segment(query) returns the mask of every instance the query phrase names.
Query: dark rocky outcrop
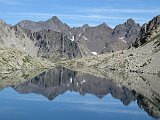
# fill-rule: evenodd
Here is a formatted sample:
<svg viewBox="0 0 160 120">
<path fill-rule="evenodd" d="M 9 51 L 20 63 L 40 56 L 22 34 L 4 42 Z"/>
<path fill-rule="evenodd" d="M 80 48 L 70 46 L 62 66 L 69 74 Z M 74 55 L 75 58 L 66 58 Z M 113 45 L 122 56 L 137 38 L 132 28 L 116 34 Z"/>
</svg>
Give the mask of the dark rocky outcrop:
<svg viewBox="0 0 160 120">
<path fill-rule="evenodd" d="M 112 33 L 114 38 L 120 39 L 120 38 L 122 39 L 123 38 L 126 43 L 130 44 L 135 41 L 135 39 L 138 35 L 140 31 L 140 27 L 141 28 L 139 24 L 135 23 L 136 22 L 132 19 L 128 19 L 124 24 L 121 24 L 115 27 L 113 33 Z"/>
<path fill-rule="evenodd" d="M 112 37 L 112 30 L 113 32 L 112 28 L 111 28 L 106 24 L 104 23 L 94 27 L 90 27 L 89 25 L 85 25 L 81 27 L 75 28 L 72 29 L 72 32 L 75 37 L 76 37 L 76 41 L 85 46 L 92 52 L 94 52 L 101 53 L 99 52 L 103 49 L 106 42 L 110 42 Z"/>
<path fill-rule="evenodd" d="M 35 45 L 36 46 L 39 48 L 38 51 L 38 56 L 41 57 L 49 59 L 55 61 L 61 58 L 70 59 L 78 57 L 82 57 L 82 56 L 81 52 L 77 43 L 72 41 L 68 39 L 68 37 L 63 35 L 63 33 L 57 32 L 50 30 L 45 30 L 37 32 L 29 33 L 28 37 L 32 38 L 30 39 L 36 42 Z"/>
<path fill-rule="evenodd" d="M 154 33 L 158 33 L 159 32 L 157 28 L 160 24 L 160 16 L 158 16 L 154 17 L 150 22 L 149 20 L 149 23 L 144 24 L 141 28 L 140 34 L 139 35 L 136 40 L 133 44 L 134 47 L 138 47 L 150 41 L 148 40 L 151 40 L 151 37 L 154 36 Z"/>
<path fill-rule="evenodd" d="M 69 26 L 64 23 L 63 23 L 56 17 L 52 17 L 52 18 L 44 22 L 40 22 L 26 21 L 26 20 L 19 23 L 12 28 L 16 29 L 18 27 L 22 29 L 24 29 L 23 30 L 27 36 L 29 38 L 33 41 L 35 42 L 35 46 L 38 48 L 38 52 L 37 56 L 40 57 L 46 58 L 52 61 L 56 61 L 62 58 L 65 59 L 70 59 L 80 57 L 78 58 L 83 57 L 89 55 L 91 55 L 91 53 L 87 48 L 82 45 L 79 45 L 76 41 L 72 40 L 72 37 Z"/>
<path fill-rule="evenodd" d="M 156 119 L 160 118 L 160 100 L 158 99 L 154 99 L 154 101 L 152 101 L 148 99 L 144 96 L 142 95 L 138 95 L 137 99 L 137 103 L 139 107 L 144 109 L 149 115 Z"/>
</svg>

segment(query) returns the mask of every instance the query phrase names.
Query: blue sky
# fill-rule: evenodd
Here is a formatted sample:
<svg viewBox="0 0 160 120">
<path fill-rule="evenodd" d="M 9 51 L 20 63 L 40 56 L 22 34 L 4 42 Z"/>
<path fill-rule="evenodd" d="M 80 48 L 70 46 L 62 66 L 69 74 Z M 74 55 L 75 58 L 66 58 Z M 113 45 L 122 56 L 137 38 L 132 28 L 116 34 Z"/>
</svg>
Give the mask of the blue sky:
<svg viewBox="0 0 160 120">
<path fill-rule="evenodd" d="M 55 16 L 59 17 L 62 21 L 66 23 L 72 27 L 75 26 L 82 26 L 82 25 L 87 23 L 92 26 L 94 26 L 104 22 L 108 24 L 109 26 L 114 27 L 118 24 L 125 22 L 128 18 L 132 18 L 137 22 L 141 24 L 147 22 L 157 15 L 160 15 L 160 0 L 0 0 L 0 18 L 4 20 L 9 24 L 13 25 L 20 21 L 25 19 L 26 20 L 43 21 Z"/>
</svg>

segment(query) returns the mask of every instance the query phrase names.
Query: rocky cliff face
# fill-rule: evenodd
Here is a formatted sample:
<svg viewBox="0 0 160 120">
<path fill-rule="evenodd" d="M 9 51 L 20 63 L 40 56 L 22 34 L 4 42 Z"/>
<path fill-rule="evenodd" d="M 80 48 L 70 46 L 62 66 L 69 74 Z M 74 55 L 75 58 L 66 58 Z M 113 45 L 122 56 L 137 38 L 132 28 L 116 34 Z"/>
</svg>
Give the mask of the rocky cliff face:
<svg viewBox="0 0 160 120">
<path fill-rule="evenodd" d="M 11 48 L 15 48 L 21 51 L 26 52 L 26 53 L 31 55 L 32 56 L 36 56 L 38 51 L 37 52 L 38 48 L 34 46 L 35 42 L 30 40 L 25 34 L 21 28 L 17 27 L 15 28 L 17 29 L 14 29 L 5 23 L 4 21 L 0 20 L 0 44 L 3 46 Z"/>
<path fill-rule="evenodd" d="M 79 57 L 83 57 L 89 55 L 91 55 L 91 53 L 87 48 L 82 45 L 79 45 L 76 41 L 72 40 L 72 34 L 71 34 L 69 26 L 64 23 L 63 23 L 56 17 L 54 17 L 50 19 L 44 22 L 43 22 L 23 21 L 14 26 L 14 28 L 18 27 L 22 28 L 25 33 L 32 41 L 35 41 L 35 46 L 38 47 L 38 56 L 43 57 L 44 57 L 51 60 L 52 61 L 56 61 L 61 58 L 68 59 L 68 58 L 70 59 Z"/>
<path fill-rule="evenodd" d="M 135 41 L 135 39 L 138 35 L 140 31 L 140 27 L 141 28 L 139 24 L 135 23 L 136 22 L 132 19 L 128 19 L 124 24 L 121 24 L 115 27 L 113 33 L 112 32 L 113 36 L 114 37 L 118 39 L 123 39 L 125 43 L 126 40 L 126 43 L 130 44 Z"/>
<path fill-rule="evenodd" d="M 85 45 L 91 52 L 95 52 L 100 53 L 101 50 L 105 47 L 105 43 L 107 42 L 111 42 L 112 38 L 112 30 L 113 32 L 112 28 L 110 28 L 107 24 L 103 23 L 103 24 L 93 27 L 91 27 L 87 25 L 81 26 L 83 27 L 74 28 L 73 27 L 72 32 L 76 39 L 76 41 L 80 43 L 81 44 Z"/>
<path fill-rule="evenodd" d="M 62 58 L 68 59 L 68 58 L 70 59 L 78 57 L 82 57 L 81 51 L 80 50 L 78 44 L 68 39 L 68 37 L 64 36 L 63 33 L 57 32 L 50 30 L 41 30 L 43 31 L 29 33 L 29 38 L 30 36 L 31 40 L 35 41 L 35 47 L 36 45 L 39 49 L 38 50 L 38 56 L 41 57 L 49 59 L 53 61 L 55 61 Z"/>
<path fill-rule="evenodd" d="M 90 51 L 100 53 L 113 52 L 115 51 L 127 49 L 136 39 L 140 31 L 140 27 L 141 28 L 139 24 L 135 23 L 135 21 L 131 19 L 129 19 L 123 24 L 117 25 L 114 29 L 110 28 L 107 24 L 104 23 L 100 25 L 93 27 L 91 27 L 88 25 L 87 24 L 81 27 L 75 28 L 72 29 L 72 33 L 76 38 L 76 40 L 87 47 Z"/>
<path fill-rule="evenodd" d="M 134 47 L 138 47 L 150 41 L 151 39 L 154 35 L 155 34 L 159 33 L 159 29 L 158 28 L 160 24 L 160 16 L 158 16 L 154 17 L 151 21 L 150 20 L 148 24 L 144 24 L 141 29 L 140 33 L 137 39 L 133 44 Z"/>
<path fill-rule="evenodd" d="M 126 49 L 130 47 L 129 46 L 133 43 L 134 43 L 140 32 L 141 27 L 140 26 L 139 24 L 135 23 L 136 22 L 132 19 L 128 19 L 124 24 L 117 25 L 113 30 L 112 35 L 112 39 L 111 43 L 106 42 L 105 47 L 102 51 L 102 53 L 111 52 L 113 52 Z"/>
</svg>

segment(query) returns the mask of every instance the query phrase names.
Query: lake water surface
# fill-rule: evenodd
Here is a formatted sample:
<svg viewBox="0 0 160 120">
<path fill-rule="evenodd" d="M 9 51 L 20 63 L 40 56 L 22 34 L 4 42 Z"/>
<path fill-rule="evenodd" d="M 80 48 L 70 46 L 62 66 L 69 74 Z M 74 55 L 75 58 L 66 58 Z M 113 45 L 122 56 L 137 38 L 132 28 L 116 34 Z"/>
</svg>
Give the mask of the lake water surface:
<svg viewBox="0 0 160 120">
<path fill-rule="evenodd" d="M 160 108 L 159 100 L 157 96 L 151 96 L 153 97 L 146 96 L 119 84 L 113 80 L 98 77 L 88 74 L 81 73 L 70 70 L 63 68 L 57 69 L 57 68 L 42 73 L 32 79 L 22 83 L 14 85 L 8 85 L 0 90 L 0 120 L 54 120 L 52 119 L 59 120 L 108 120 L 151 120 L 159 118 Z"/>
</svg>

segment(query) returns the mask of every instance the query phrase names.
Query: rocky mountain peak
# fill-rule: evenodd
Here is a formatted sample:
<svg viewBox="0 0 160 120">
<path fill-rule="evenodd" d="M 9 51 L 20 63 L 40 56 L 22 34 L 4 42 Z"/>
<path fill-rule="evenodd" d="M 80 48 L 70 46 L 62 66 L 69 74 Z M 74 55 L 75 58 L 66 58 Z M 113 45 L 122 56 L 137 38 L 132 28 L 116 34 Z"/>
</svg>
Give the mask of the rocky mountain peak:
<svg viewBox="0 0 160 120">
<path fill-rule="evenodd" d="M 153 38 L 155 31 L 156 33 L 160 32 L 158 28 L 157 30 L 158 26 L 160 26 L 160 15 L 159 15 L 155 17 L 150 21 L 149 22 L 144 24 L 141 28 L 139 36 L 138 35 L 137 39 L 133 44 L 134 47 L 138 47 L 142 45 L 147 42 L 148 42 L 148 39 L 149 41 L 152 36 Z"/>
<path fill-rule="evenodd" d="M 54 16 L 50 19 L 54 20 L 58 20 L 60 19 L 56 16 Z"/>
<path fill-rule="evenodd" d="M 49 18 L 49 21 L 53 21 L 53 23 L 58 24 L 63 24 L 57 16 L 53 16 L 50 20 Z"/>
<path fill-rule="evenodd" d="M 0 19 L 0 24 L 4 24 L 4 21 Z"/>
<path fill-rule="evenodd" d="M 142 26 L 141 30 L 141 34 L 142 32 L 143 34 L 150 31 L 154 29 L 159 25 L 160 25 L 160 15 L 159 15 L 155 17 L 150 21 L 148 22 L 150 23 L 146 23 Z"/>
<path fill-rule="evenodd" d="M 0 19 L 0 25 L 5 26 L 9 26 L 4 22 L 6 21 L 4 21 Z"/>
<path fill-rule="evenodd" d="M 18 25 L 22 27 L 23 28 L 24 26 L 24 28 L 28 26 L 29 24 L 33 24 L 35 22 L 28 20 L 24 20 L 20 22 L 16 25 Z"/>
<path fill-rule="evenodd" d="M 34 21 L 27 20 L 23 20 L 19 23 L 32 23 Z"/>
<path fill-rule="evenodd" d="M 54 16 L 50 19 L 48 20 L 44 23 L 44 24 L 48 26 L 50 26 L 49 29 L 54 31 L 61 32 L 65 35 L 69 37 L 70 39 L 72 36 L 70 29 L 72 29 L 66 24 L 61 21 L 58 17 Z"/>
<path fill-rule="evenodd" d="M 110 39 L 112 39 L 111 43 L 108 43 L 106 42 L 105 46 L 101 53 L 111 52 L 115 51 L 122 50 L 129 48 L 129 45 L 134 42 L 135 42 L 135 41 L 139 34 L 141 28 L 139 24 L 137 24 L 134 20 L 130 18 L 131 19 L 129 19 L 124 23 L 116 26 L 113 30 L 112 35 Z"/>
<path fill-rule="evenodd" d="M 155 17 L 150 21 L 149 22 L 147 26 L 147 31 L 149 31 L 155 29 L 159 24 L 160 26 L 160 15 L 159 15 Z"/>
<path fill-rule="evenodd" d="M 127 26 L 132 26 L 136 24 L 134 20 L 131 18 L 129 18 L 124 24 Z"/>
<path fill-rule="evenodd" d="M 103 23 L 97 26 L 100 27 L 110 29 L 112 30 L 113 29 L 106 24 L 107 23 Z"/>
<path fill-rule="evenodd" d="M 91 27 L 87 24 L 85 24 L 81 27 L 84 28 L 88 28 Z"/>
<path fill-rule="evenodd" d="M 134 40 L 135 42 L 136 36 L 137 38 L 141 28 L 139 24 L 134 21 L 134 20 L 130 18 L 131 19 L 128 19 L 125 23 L 118 25 L 114 28 L 113 35 L 113 37 L 117 38 L 118 36 L 118 40 L 120 38 L 125 38 L 123 39 L 127 41 L 126 42 L 130 44 L 130 42 L 131 44 Z"/>
</svg>

